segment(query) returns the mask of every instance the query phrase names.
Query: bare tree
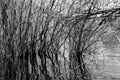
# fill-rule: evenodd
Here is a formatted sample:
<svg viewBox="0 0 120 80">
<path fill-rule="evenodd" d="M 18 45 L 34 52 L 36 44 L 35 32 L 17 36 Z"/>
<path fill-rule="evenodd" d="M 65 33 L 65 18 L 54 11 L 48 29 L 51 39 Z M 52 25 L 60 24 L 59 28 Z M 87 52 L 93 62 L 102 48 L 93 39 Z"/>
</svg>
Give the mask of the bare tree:
<svg viewBox="0 0 120 80">
<path fill-rule="evenodd" d="M 89 55 L 95 52 L 96 48 L 95 47 L 96 43 L 100 40 L 101 37 L 108 27 L 107 25 L 112 22 L 112 19 L 115 19 L 120 16 L 118 16 L 119 12 L 119 8 L 110 9 L 106 10 L 99 9 L 98 4 L 98 2 L 94 0 L 71 0 L 71 2 L 67 2 L 67 0 L 59 0 L 61 1 L 55 0 L 42 0 L 38 3 L 37 3 L 32 0 L 19 0 L 21 1 L 13 0 L 2 0 L 0 1 L 1 9 L 1 18 L 0 29 L 1 27 L 0 34 L 1 32 L 0 39 L 0 46 L 1 44 L 0 50 L 1 54 L 0 55 L 1 63 L 3 67 L 2 76 L 3 80 L 63 80 L 61 79 L 68 80 L 80 80 L 78 79 L 85 80 L 89 80 L 91 79 L 91 75 L 88 69 L 85 61 L 86 59 L 86 55 Z M 68 55 L 67 57 L 65 56 Z"/>
</svg>

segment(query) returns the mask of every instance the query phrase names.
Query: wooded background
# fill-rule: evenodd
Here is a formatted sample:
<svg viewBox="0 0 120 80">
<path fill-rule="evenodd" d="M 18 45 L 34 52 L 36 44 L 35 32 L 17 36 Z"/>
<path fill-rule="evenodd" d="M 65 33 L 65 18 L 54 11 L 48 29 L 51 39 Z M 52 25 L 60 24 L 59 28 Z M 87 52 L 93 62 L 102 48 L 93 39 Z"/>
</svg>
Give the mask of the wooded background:
<svg viewBox="0 0 120 80">
<path fill-rule="evenodd" d="M 112 80 L 117 77 L 109 78 L 104 74 L 99 72 L 104 69 L 98 69 L 101 68 L 107 69 L 111 66 L 104 66 L 103 63 L 107 64 L 112 63 L 112 58 L 108 57 L 110 53 L 112 56 L 119 56 L 119 45 L 120 41 L 119 37 L 120 35 L 119 31 L 120 29 L 119 25 L 120 23 L 119 19 L 120 14 L 119 1 L 115 0 L 105 0 L 106 2 L 103 0 L 36 0 L 38 1 L 32 0 L 0 0 L 0 13 L 1 11 L 0 20 L 0 80 L 108 80 Z M 107 63 L 103 62 L 106 57 Z M 113 53 L 117 53 L 117 55 L 112 54 Z M 105 58 L 102 56 L 105 55 Z M 114 49 L 118 48 L 118 50 Z M 119 57 L 118 60 L 119 62 Z"/>
</svg>

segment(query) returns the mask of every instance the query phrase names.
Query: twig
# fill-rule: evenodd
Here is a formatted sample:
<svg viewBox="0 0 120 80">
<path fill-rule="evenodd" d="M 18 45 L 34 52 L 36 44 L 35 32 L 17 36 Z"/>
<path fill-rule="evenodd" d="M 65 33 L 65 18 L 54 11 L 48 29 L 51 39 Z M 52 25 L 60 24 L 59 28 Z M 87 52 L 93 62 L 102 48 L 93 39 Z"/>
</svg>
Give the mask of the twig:
<svg viewBox="0 0 120 80">
<path fill-rule="evenodd" d="M 75 69 L 79 68 L 81 65 L 79 65 L 77 66 L 69 71 L 70 72 L 63 73 L 65 74 L 58 76 L 60 77 L 55 78 L 57 79 L 69 73 Z"/>
</svg>

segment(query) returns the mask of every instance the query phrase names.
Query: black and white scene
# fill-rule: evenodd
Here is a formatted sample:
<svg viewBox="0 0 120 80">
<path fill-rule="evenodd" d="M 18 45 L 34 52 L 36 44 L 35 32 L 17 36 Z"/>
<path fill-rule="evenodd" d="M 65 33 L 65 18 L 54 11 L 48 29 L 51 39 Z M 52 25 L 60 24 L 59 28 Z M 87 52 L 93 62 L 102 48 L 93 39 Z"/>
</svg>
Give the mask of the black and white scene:
<svg viewBox="0 0 120 80">
<path fill-rule="evenodd" d="M 0 0 L 0 80 L 120 80 L 120 0 Z"/>
</svg>

